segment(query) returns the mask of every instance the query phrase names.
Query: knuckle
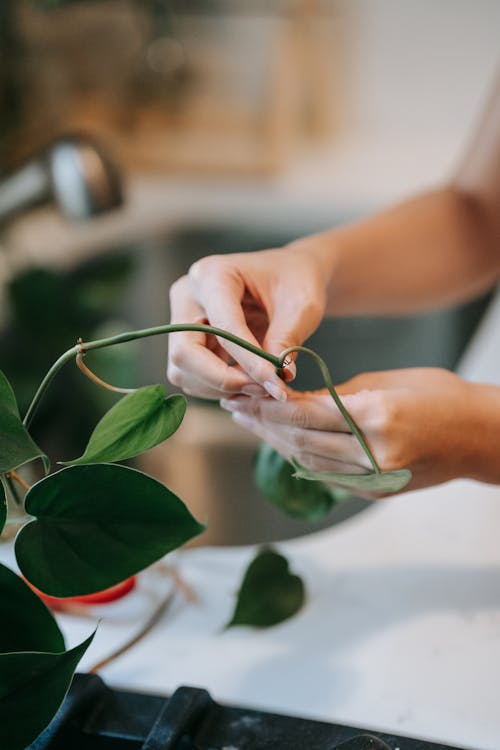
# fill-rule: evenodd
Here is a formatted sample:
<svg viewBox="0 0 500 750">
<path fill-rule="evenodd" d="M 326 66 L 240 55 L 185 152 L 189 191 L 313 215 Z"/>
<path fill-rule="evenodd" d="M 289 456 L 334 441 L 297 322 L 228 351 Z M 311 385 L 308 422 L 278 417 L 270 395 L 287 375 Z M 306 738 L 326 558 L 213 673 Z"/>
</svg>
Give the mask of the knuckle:
<svg viewBox="0 0 500 750">
<path fill-rule="evenodd" d="M 303 449 L 296 450 L 292 450 L 292 454 L 295 459 L 303 466 L 307 468 L 312 470 L 311 461 L 311 454 Z"/>
<path fill-rule="evenodd" d="M 250 398 L 245 406 L 246 413 L 250 416 L 255 418 L 259 418 L 262 416 L 262 412 L 261 405 L 259 399 Z"/>
<path fill-rule="evenodd" d="M 167 368 L 167 377 L 170 382 L 174 385 L 180 387 L 182 386 L 182 376 L 180 370 L 170 363 Z"/>
<path fill-rule="evenodd" d="M 358 373 L 348 380 L 345 384 L 348 388 L 348 393 L 353 394 L 366 393 L 370 391 L 370 386 L 371 384 L 373 389 L 373 386 L 370 379 L 371 373 Z"/>
<path fill-rule="evenodd" d="M 169 352 L 169 368 L 171 367 L 180 370 L 184 368 L 186 361 L 186 356 L 185 351 L 183 347 L 178 345 L 171 345 Z"/>
<path fill-rule="evenodd" d="M 397 420 L 397 408 L 393 399 L 389 396 L 387 392 L 380 390 L 373 391 L 367 390 L 361 390 L 355 394 L 357 418 L 359 421 L 361 428 L 374 435 L 379 438 L 384 438 L 390 434 Z"/>
<path fill-rule="evenodd" d="M 317 322 L 321 320 L 323 316 L 324 312 L 324 304 L 322 300 L 320 301 L 317 296 L 313 299 L 309 298 L 307 302 L 304 306 L 304 310 L 305 316 L 309 320 Z"/>
<path fill-rule="evenodd" d="M 383 470 L 394 470 L 407 467 L 411 462 L 410 447 L 405 437 L 405 429 L 401 430 L 402 416 L 397 404 L 393 401 L 386 398 L 380 400 L 376 414 L 374 414 L 373 439 L 376 455 Z"/>
<path fill-rule="evenodd" d="M 231 395 L 239 392 L 239 388 L 237 371 L 230 366 L 227 366 L 219 373 L 210 377 L 210 386 L 221 393 Z"/>
<path fill-rule="evenodd" d="M 191 265 L 188 271 L 188 277 L 196 283 L 219 270 L 223 264 L 223 256 L 214 254 L 201 258 Z"/>
<path fill-rule="evenodd" d="M 169 294 L 170 299 L 171 303 L 175 302 L 179 296 L 183 294 L 189 282 L 188 276 L 184 275 L 175 280 L 170 287 Z"/>
<path fill-rule="evenodd" d="M 399 421 L 398 410 L 397 403 L 384 392 L 377 392 L 374 401 L 374 410 L 375 428 L 380 436 L 387 440 L 394 432 L 394 430 Z"/>
<path fill-rule="evenodd" d="M 219 379 L 214 385 L 216 389 L 222 393 L 231 393 L 233 390 L 231 382 L 231 373 L 226 371 Z"/>
<path fill-rule="evenodd" d="M 307 447 L 309 441 L 308 441 L 306 433 L 301 429 L 293 426 L 289 433 L 289 439 L 291 443 L 294 447 L 300 451 L 304 451 Z"/>
<path fill-rule="evenodd" d="M 304 429 L 308 428 L 308 420 L 306 412 L 301 407 L 297 406 L 292 409 L 290 416 L 290 421 L 293 428 Z M 298 434 L 298 429 L 293 430 Z"/>
<path fill-rule="evenodd" d="M 410 461 L 404 446 L 401 442 L 392 440 L 383 442 L 379 447 L 377 451 L 377 455 L 381 468 L 386 471 L 391 471 L 403 468 L 407 468 L 410 464 Z"/>
<path fill-rule="evenodd" d="M 328 465 L 326 464 L 325 459 L 308 452 L 305 448 L 294 453 L 294 455 L 299 462 L 301 464 L 305 467 L 311 471 L 315 471 L 319 472 L 324 471 L 328 469 Z"/>
<path fill-rule="evenodd" d="M 297 427 L 292 427 L 288 434 L 288 439 L 295 449 L 301 452 L 304 448 L 304 436 L 301 430 L 296 428 Z"/>
</svg>

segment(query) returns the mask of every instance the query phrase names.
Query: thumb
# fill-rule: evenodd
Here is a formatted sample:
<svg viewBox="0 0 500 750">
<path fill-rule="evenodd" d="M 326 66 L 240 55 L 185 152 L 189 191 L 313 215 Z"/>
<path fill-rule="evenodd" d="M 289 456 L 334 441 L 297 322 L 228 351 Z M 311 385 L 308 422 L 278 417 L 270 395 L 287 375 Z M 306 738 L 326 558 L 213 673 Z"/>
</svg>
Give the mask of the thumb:
<svg viewBox="0 0 500 750">
<path fill-rule="evenodd" d="M 307 304 L 302 306 L 295 301 L 286 300 L 283 304 L 277 305 L 263 342 L 264 348 L 272 354 L 278 355 L 289 347 L 301 345 L 314 331 L 321 321 L 321 313 L 317 307 Z M 286 358 L 290 363 L 285 370 L 285 380 L 289 381 L 294 379 L 296 374 L 295 360 L 298 353 L 292 353 Z"/>
<path fill-rule="evenodd" d="M 271 325 L 264 339 L 263 346 L 265 350 L 277 356 L 290 347 L 298 345 L 300 343 L 291 331 L 277 329 L 277 331 Z M 294 351 L 286 356 L 286 366 L 283 372 L 284 380 L 288 382 L 294 379 L 296 375 L 296 368 L 295 361 L 297 354 Z"/>
</svg>

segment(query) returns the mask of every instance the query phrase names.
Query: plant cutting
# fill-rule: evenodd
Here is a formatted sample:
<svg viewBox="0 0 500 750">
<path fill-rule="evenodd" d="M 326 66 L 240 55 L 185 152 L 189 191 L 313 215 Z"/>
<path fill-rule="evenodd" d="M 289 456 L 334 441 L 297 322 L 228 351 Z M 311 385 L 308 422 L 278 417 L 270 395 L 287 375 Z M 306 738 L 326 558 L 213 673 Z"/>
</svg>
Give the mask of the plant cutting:
<svg viewBox="0 0 500 750">
<path fill-rule="evenodd" d="M 186 399 L 180 394 L 168 395 L 164 385 L 153 385 L 131 390 L 111 386 L 94 374 L 83 361 L 89 352 L 142 338 L 182 331 L 199 331 L 224 338 L 269 361 L 282 374 L 291 352 L 301 352 L 313 357 L 320 368 L 325 385 L 369 459 L 373 470 L 363 475 L 311 472 L 292 460 L 291 464 L 267 449 L 257 459 L 257 482 L 283 511 L 311 519 L 322 517 L 333 506 L 336 491 L 367 489 L 391 492 L 404 488 L 412 476 L 408 470 L 382 472 L 363 435 L 337 395 L 326 366 L 316 353 L 304 347 L 292 347 L 275 356 L 226 331 L 205 324 L 179 324 L 160 326 L 77 344 L 59 357 L 42 380 L 23 419 L 20 415 L 14 392 L 6 377 L 0 373 L 0 529 L 9 522 L 21 525 L 14 544 L 18 567 L 29 585 L 7 567 L 0 565 L 0 746 L 20 750 L 30 744 L 49 723 L 65 696 L 79 661 L 92 641 L 93 633 L 82 643 L 68 650 L 56 620 L 31 587 L 50 597 L 82 597 L 120 584 L 202 532 L 206 528 L 193 517 L 182 500 L 156 479 L 123 463 L 169 438 L 180 426 L 186 409 Z M 98 385 L 125 394 L 98 422 L 83 453 L 51 473 L 49 458 L 31 437 L 30 427 L 46 391 L 63 366 L 73 360 Z M 287 561 L 273 549 L 263 548 L 247 570 L 228 626 L 246 624 L 265 628 L 291 616 L 304 604 L 303 582 L 289 570 Z M 29 485 L 23 477 L 21 467 L 36 462 L 44 475 Z M 285 494 L 282 487 L 294 489 Z"/>
</svg>

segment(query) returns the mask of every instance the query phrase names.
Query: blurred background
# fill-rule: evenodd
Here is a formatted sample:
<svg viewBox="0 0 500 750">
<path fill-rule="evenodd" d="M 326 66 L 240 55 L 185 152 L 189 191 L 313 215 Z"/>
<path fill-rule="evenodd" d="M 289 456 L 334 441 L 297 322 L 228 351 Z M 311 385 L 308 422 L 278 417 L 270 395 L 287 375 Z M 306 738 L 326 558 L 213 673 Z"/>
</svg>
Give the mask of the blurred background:
<svg viewBox="0 0 500 750">
<path fill-rule="evenodd" d="M 24 408 L 49 364 L 81 335 L 84 339 L 169 321 L 168 287 L 194 260 L 209 253 L 253 250 L 282 244 L 304 234 L 360 218 L 414 192 L 445 180 L 462 152 L 495 75 L 499 60 L 500 3 L 495 0 L 175 0 L 5 0 L 0 5 L 0 365 L 15 385 Z M 302 524 L 281 519 L 259 498 L 251 477 L 256 442 L 213 406 L 194 402 L 177 437 L 143 457 L 139 464 L 175 489 L 201 519 L 211 524 L 204 543 L 238 543 L 303 533 Z M 325 323 L 309 342 L 328 362 L 337 383 L 362 370 L 418 365 L 455 366 L 488 302 L 487 296 L 471 305 L 409 318 L 345 319 Z M 68 365 L 33 425 L 41 444 L 61 459 L 77 456 L 102 410 L 113 401 Z M 89 364 L 104 378 L 125 386 L 164 381 L 167 340 L 155 339 L 94 354 Z M 299 368 L 298 387 L 315 388 L 318 379 L 305 361 Z"/>
</svg>

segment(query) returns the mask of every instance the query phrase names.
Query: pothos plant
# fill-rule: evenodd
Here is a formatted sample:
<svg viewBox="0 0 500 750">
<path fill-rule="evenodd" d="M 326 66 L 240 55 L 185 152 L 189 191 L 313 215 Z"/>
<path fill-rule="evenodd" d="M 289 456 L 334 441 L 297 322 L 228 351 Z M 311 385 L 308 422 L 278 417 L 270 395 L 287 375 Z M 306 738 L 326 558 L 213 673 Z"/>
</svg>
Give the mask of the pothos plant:
<svg viewBox="0 0 500 750">
<path fill-rule="evenodd" d="M 58 623 L 31 587 L 54 597 L 73 597 L 101 591 L 129 578 L 204 531 L 204 526 L 193 517 L 181 499 L 154 478 L 122 463 L 166 440 L 180 427 L 186 408 L 186 399 L 180 394 L 167 395 L 164 385 L 152 385 L 127 392 L 96 425 L 84 453 L 51 473 L 49 458 L 33 439 L 29 431 L 35 412 L 50 383 L 64 365 L 73 359 L 91 379 L 107 387 L 84 363 L 82 357 L 95 350 L 150 336 L 181 331 L 199 331 L 225 338 L 271 362 L 281 374 L 292 352 L 304 352 L 317 361 L 328 390 L 369 459 L 373 470 L 363 475 L 311 472 L 293 460 L 289 463 L 267 446 L 262 447 L 256 463 L 256 481 L 266 496 L 286 513 L 313 520 L 323 517 L 332 508 L 338 490 L 353 492 L 369 489 L 391 492 L 405 487 L 411 476 L 409 471 L 382 472 L 362 434 L 337 395 L 325 364 L 316 353 L 304 347 L 290 347 L 277 357 L 221 329 L 199 323 L 161 326 L 77 344 L 60 356 L 43 379 L 23 419 L 20 415 L 14 392 L 6 377 L 0 372 L 0 530 L 11 521 L 21 525 L 15 541 L 15 555 L 22 577 L 0 564 L 0 747 L 21 750 L 31 743 L 50 722 L 65 696 L 78 663 L 93 640 L 93 633 L 81 644 L 67 650 Z M 289 571 L 287 561 L 273 549 L 262 549 L 245 573 L 229 625 L 249 624 L 262 627 L 278 623 L 295 613 L 305 600 L 303 582 Z M 29 486 L 17 470 L 37 460 L 41 464 L 43 477 Z"/>
</svg>

